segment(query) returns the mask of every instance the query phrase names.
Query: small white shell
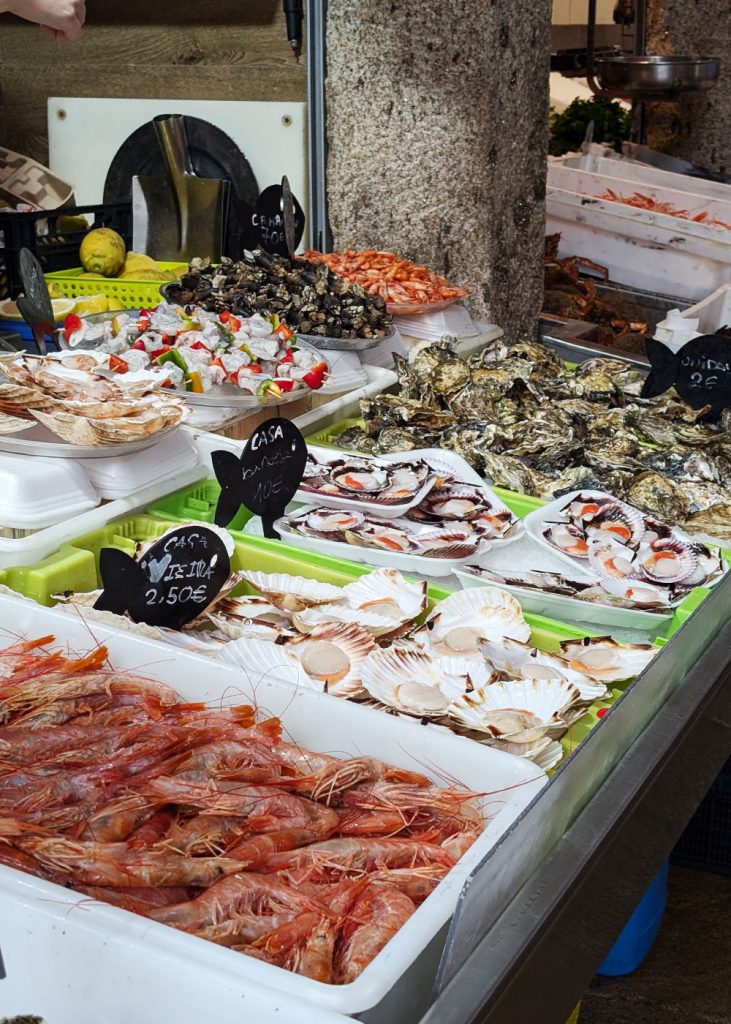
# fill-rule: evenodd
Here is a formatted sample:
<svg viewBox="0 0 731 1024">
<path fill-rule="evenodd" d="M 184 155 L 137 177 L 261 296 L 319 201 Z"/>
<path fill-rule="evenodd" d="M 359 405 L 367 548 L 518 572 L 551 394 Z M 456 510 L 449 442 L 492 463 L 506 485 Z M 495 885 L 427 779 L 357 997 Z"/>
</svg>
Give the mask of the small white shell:
<svg viewBox="0 0 731 1024">
<path fill-rule="evenodd" d="M 299 611 L 308 607 L 340 601 L 342 597 L 342 589 L 335 586 L 307 578 L 285 574 L 269 574 L 261 572 L 245 572 L 242 577 L 252 587 L 267 598 L 275 607 L 291 612 Z"/>
<path fill-rule="evenodd" d="M 354 698 L 362 692 L 361 669 L 369 654 L 377 649 L 374 640 L 368 632 L 354 625 L 324 623 L 305 635 L 296 637 L 286 642 L 287 649 L 297 657 L 308 676 L 323 684 L 327 692 L 335 696 Z"/>
<path fill-rule="evenodd" d="M 592 568 L 602 580 L 623 580 L 636 572 L 636 553 L 632 550 L 619 544 L 591 543 L 588 552 L 589 562 Z"/>
<path fill-rule="evenodd" d="M 425 610 L 427 602 L 427 586 L 425 581 L 419 582 L 408 581 L 397 569 L 382 568 L 365 575 L 356 581 L 345 586 L 342 590 L 342 594 L 350 608 L 390 619 L 396 626 L 412 622 Z"/>
<path fill-rule="evenodd" d="M 587 638 L 579 640 L 565 641 L 561 643 L 559 656 L 571 668 L 605 682 L 625 680 L 638 675 L 649 663 L 658 652 L 658 648 L 649 644 L 622 644 L 610 637 Z"/>
<path fill-rule="evenodd" d="M 230 642 L 223 647 L 218 660 L 236 666 L 243 671 L 252 687 L 271 681 L 282 682 L 291 686 L 323 691 L 324 685 L 309 676 L 296 656 L 280 644 L 264 640 L 246 638 Z"/>
</svg>

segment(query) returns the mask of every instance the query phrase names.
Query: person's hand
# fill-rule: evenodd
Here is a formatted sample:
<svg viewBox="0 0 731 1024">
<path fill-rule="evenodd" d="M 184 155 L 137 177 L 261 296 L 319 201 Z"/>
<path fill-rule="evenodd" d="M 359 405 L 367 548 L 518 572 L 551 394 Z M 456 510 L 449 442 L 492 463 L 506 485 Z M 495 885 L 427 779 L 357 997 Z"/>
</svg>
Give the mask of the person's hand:
<svg viewBox="0 0 731 1024">
<path fill-rule="evenodd" d="M 0 6 L 0 9 L 41 25 L 44 31 L 56 40 L 75 40 L 80 37 L 86 14 L 86 0 L 10 0 Z"/>
</svg>

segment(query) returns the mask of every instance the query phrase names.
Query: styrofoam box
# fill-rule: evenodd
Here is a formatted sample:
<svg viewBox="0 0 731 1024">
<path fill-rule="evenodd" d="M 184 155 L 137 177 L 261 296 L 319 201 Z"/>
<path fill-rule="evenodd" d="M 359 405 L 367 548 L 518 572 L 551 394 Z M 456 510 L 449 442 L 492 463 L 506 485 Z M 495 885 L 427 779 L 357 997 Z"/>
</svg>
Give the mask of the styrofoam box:
<svg viewBox="0 0 731 1024">
<path fill-rule="evenodd" d="M 615 282 L 692 301 L 703 298 L 710 290 L 727 282 L 731 276 L 731 234 L 729 230 L 596 198 L 609 188 L 624 196 L 639 191 L 655 199 L 688 211 L 691 216 L 704 211 L 726 223 L 731 223 L 731 201 L 709 197 L 698 190 L 703 184 L 692 178 L 692 185 L 681 175 L 670 175 L 687 185 L 685 190 L 580 170 L 550 161 L 548 172 L 547 205 L 547 233 L 561 232 L 559 252 L 562 256 L 578 255 L 590 258 L 608 269 L 610 278 Z"/>
<path fill-rule="evenodd" d="M 688 341 L 705 334 L 712 334 L 720 328 L 731 325 L 731 284 L 725 284 L 701 301 L 683 311 L 673 309 L 666 318 L 657 325 L 654 337 L 675 351 Z M 731 353 L 731 336 L 729 343 Z"/>
<path fill-rule="evenodd" d="M 352 1024 L 354 1019 L 294 1000 L 286 993 L 251 982 L 247 984 L 219 977 L 213 986 L 207 966 L 190 957 L 182 971 L 179 959 L 157 944 L 151 957 L 149 947 L 130 941 L 126 920 L 99 920 L 87 913 L 87 902 L 78 896 L 73 910 L 39 890 L 33 878 L 8 870 L 0 879 L 0 940 L 6 975 L 0 982 L 0 1014 L 4 1016 L 37 1015 L 52 1024 L 185 1024 L 285 1024 Z"/>
<path fill-rule="evenodd" d="M 331 1011 L 352 1015 L 376 1006 L 415 961 L 424 962 L 423 952 L 449 918 L 466 878 L 548 780 L 544 773 L 528 762 L 435 727 L 426 731 L 422 725 L 309 690 L 299 690 L 241 669 L 216 665 L 214 673 L 208 660 L 110 627 L 0 594 L 0 620 L 9 643 L 21 636 L 55 635 L 60 642 L 79 653 L 105 642 L 114 668 L 144 672 L 173 686 L 185 701 L 210 701 L 216 706 L 254 702 L 262 714 L 280 716 L 287 736 L 307 749 L 343 756 L 372 756 L 402 768 L 422 772 L 440 783 L 447 777 L 451 784 L 490 794 L 482 799 L 487 826 L 479 839 L 391 941 L 352 984 L 330 987 L 114 907 L 95 903 L 63 888 L 0 866 L 3 905 L 0 914 L 0 945 L 4 956 L 12 950 L 15 931 L 8 923 L 11 908 L 22 910 L 36 926 L 32 956 L 39 958 L 41 948 L 51 953 L 63 944 L 60 961 L 78 959 L 106 997 L 93 1019 L 116 1024 L 133 1019 L 138 1024 L 146 1007 L 157 1006 L 161 1020 L 178 1019 L 178 982 L 171 984 L 171 971 L 187 985 L 197 976 L 205 987 L 208 1011 L 200 1020 L 217 1020 L 216 992 L 239 993 L 243 999 L 259 985 Z M 123 998 L 135 1000 L 135 1012 L 116 1017 L 110 1009 L 121 994 L 121 977 L 129 977 L 129 966 L 143 981 Z M 432 983 L 431 967 L 408 971 L 415 997 Z M 42 974 L 32 995 L 37 1003 L 42 997 Z M 89 930 L 100 938 L 90 953 Z M 158 957 L 165 957 L 165 969 L 157 970 Z M 50 959 L 46 966 L 52 975 L 55 965 Z M 128 971 L 120 975 L 120 962 Z"/>
<path fill-rule="evenodd" d="M 75 461 L 50 458 L 39 458 L 0 452 L 0 526 L 21 530 L 41 530 L 58 522 L 93 508 L 99 504 L 100 498 L 82 467 Z"/>
</svg>

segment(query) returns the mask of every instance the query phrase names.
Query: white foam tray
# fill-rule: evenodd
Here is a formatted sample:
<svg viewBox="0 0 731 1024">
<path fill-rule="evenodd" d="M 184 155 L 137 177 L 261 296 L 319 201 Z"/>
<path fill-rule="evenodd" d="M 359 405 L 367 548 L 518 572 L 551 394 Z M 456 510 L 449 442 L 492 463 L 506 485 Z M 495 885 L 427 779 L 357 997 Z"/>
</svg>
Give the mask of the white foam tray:
<svg viewBox="0 0 731 1024">
<path fill-rule="evenodd" d="M 39 949 L 63 949 L 59 959 L 76 960 L 105 995 L 98 1018 L 108 1024 L 139 1023 L 148 1007 L 158 1007 L 160 1021 L 178 1020 L 178 982 L 171 984 L 173 975 L 208 1000 L 208 1011 L 200 1020 L 217 1020 L 216 1001 L 218 991 L 245 999 L 252 990 L 270 989 L 297 1000 L 337 1013 L 357 1014 L 376 1005 L 398 981 L 449 919 L 466 878 L 548 780 L 544 773 L 528 762 L 440 729 L 425 731 L 420 724 L 308 690 L 298 690 L 240 669 L 217 665 L 214 673 L 207 658 L 172 650 L 165 645 L 27 601 L 0 595 L 1 634 L 10 644 L 20 636 L 55 635 L 60 643 L 79 653 L 105 642 L 115 668 L 144 672 L 171 685 L 186 701 L 210 701 L 216 706 L 254 702 L 262 714 L 280 716 L 287 736 L 304 747 L 341 756 L 372 756 L 395 765 L 480 792 L 490 791 L 483 804 L 488 820 L 483 834 L 393 939 L 351 985 L 328 986 L 111 906 L 97 904 L 72 891 L 0 866 L 0 947 L 6 955 L 12 948 L 16 930 L 8 926 L 10 908 L 22 910 L 34 927 L 34 957 L 40 960 Z M 407 976 L 415 994 L 433 982 L 429 972 L 416 969 Z M 120 963 L 131 969 L 136 985 L 121 997 Z M 133 1000 L 140 1013 L 113 1016 L 116 999 Z M 32 997 L 43 998 L 43 974 Z M 95 935 L 93 955 L 89 956 L 91 932 Z M 160 957 L 166 966 L 158 971 Z"/>
<path fill-rule="evenodd" d="M 677 352 L 687 342 L 702 335 L 712 334 L 720 328 L 731 324 L 731 284 L 724 284 L 710 295 L 694 305 L 683 310 L 671 310 L 667 317 L 657 325 L 654 338 L 666 344 L 673 352 Z M 731 338 L 729 338 L 729 352 L 731 352 Z"/>
<path fill-rule="evenodd" d="M 527 536 L 570 567 L 574 573 L 579 572 L 583 577 L 593 581 L 598 581 L 599 577 L 592 569 L 587 559 L 579 559 L 558 550 L 543 537 L 543 532 L 549 524 L 562 521 L 560 513 L 571 501 L 582 495 L 591 498 L 605 498 L 613 496 L 599 490 L 582 489 L 569 492 L 540 508 L 536 509 L 527 516 L 524 522 Z M 724 562 L 724 572 L 711 582 L 704 585 L 710 587 L 716 586 L 724 576 L 728 569 Z M 692 543 L 692 539 L 677 528 L 673 528 L 677 535 Z M 670 602 L 668 607 L 672 609 L 682 602 L 682 597 Z M 627 609 L 625 613 L 635 615 L 637 612 Z M 586 607 L 586 602 L 578 602 L 582 607 Z"/>
<path fill-rule="evenodd" d="M 456 567 L 477 561 L 489 550 L 504 547 L 515 542 L 524 532 L 523 524 L 518 520 L 513 536 L 503 539 L 483 540 L 476 553 L 461 559 L 432 558 L 416 555 L 401 554 L 298 534 L 288 527 L 285 516 L 276 521 L 275 527 L 287 543 L 308 550 L 375 566 L 386 566 L 440 580 L 452 575 Z M 486 495 L 493 507 L 503 511 L 509 509 L 477 473 L 456 453 L 440 449 L 416 449 L 407 453 L 395 453 L 379 457 L 381 461 L 394 462 L 402 460 L 405 456 L 426 461 L 438 472 L 455 476 L 457 480 L 480 488 Z M 298 507 L 295 512 L 309 511 L 319 506 L 316 495 L 301 491 L 307 508 Z M 418 532 L 430 532 L 434 526 L 409 522 L 409 528 Z M 352 502 L 341 507 L 364 511 L 362 503 Z M 332 453 L 332 450 L 312 446 L 313 453 Z M 386 518 L 379 507 L 377 514 L 379 518 Z M 391 523 L 397 527 L 398 521 L 392 518 Z"/>
</svg>

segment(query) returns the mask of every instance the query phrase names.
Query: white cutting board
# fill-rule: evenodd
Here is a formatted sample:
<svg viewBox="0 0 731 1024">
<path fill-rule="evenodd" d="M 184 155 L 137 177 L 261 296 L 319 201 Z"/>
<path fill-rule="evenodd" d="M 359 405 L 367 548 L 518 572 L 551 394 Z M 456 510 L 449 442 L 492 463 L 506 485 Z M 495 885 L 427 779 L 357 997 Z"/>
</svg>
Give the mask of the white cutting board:
<svg viewBox="0 0 731 1024">
<path fill-rule="evenodd" d="M 308 200 L 306 163 L 306 104 L 301 102 L 269 102 L 51 97 L 48 102 L 49 166 L 53 171 L 74 184 L 77 204 L 102 203 L 104 182 L 111 162 L 120 146 L 139 127 L 161 113 L 178 113 L 204 119 L 228 134 L 247 157 L 261 192 L 267 185 L 279 183 L 283 175 L 287 174 L 292 190 L 308 216 Z"/>
</svg>

